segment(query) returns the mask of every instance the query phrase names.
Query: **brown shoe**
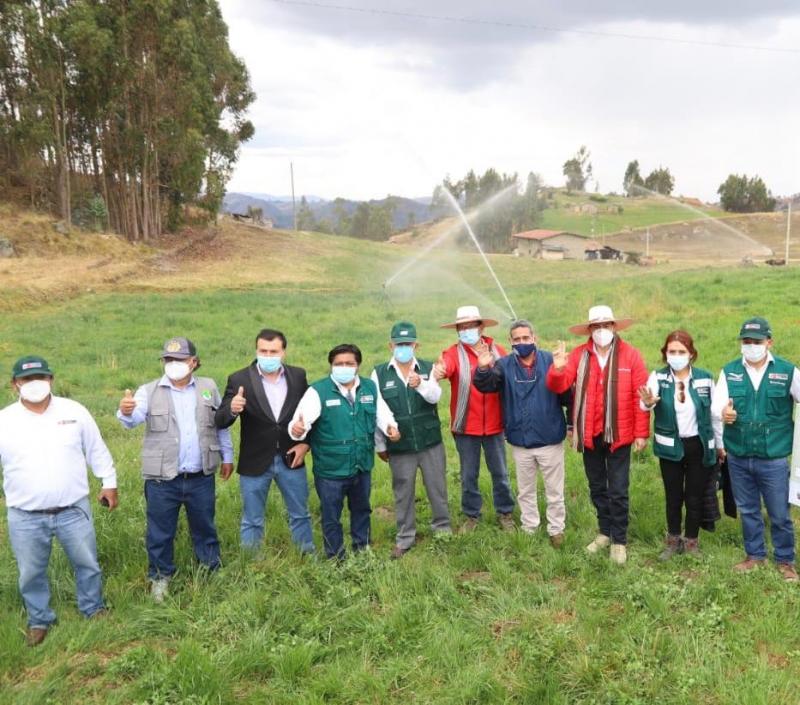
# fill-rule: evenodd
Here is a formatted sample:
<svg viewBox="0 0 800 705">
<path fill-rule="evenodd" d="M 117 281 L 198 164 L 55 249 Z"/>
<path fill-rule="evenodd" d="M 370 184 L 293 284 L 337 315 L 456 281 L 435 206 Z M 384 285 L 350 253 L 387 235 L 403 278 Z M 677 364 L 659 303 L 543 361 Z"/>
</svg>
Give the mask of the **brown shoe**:
<svg viewBox="0 0 800 705">
<path fill-rule="evenodd" d="M 658 557 L 659 561 L 667 561 L 677 554 L 680 554 L 683 550 L 683 546 L 682 537 L 679 535 L 675 535 L 667 534 L 665 541 L 665 547 Z"/>
<path fill-rule="evenodd" d="M 397 560 L 403 557 L 411 548 L 403 548 L 399 546 L 395 545 L 392 549 L 390 553 L 390 560 Z"/>
<path fill-rule="evenodd" d="M 564 533 L 559 533 L 549 537 L 549 540 L 553 548 L 557 549 L 561 548 L 564 542 L 565 538 Z"/>
<path fill-rule="evenodd" d="M 779 562 L 776 566 L 783 578 L 787 582 L 796 582 L 800 581 L 800 577 L 797 572 L 793 564 L 789 563 Z"/>
<path fill-rule="evenodd" d="M 702 552 L 699 546 L 699 538 L 685 538 L 684 536 L 682 545 L 684 553 L 688 555 L 692 555 L 696 557 L 702 557 Z"/>
<path fill-rule="evenodd" d="M 513 520 L 513 517 L 511 513 L 504 514 L 498 514 L 498 522 L 502 530 L 508 532 L 516 532 L 516 526 Z"/>
<path fill-rule="evenodd" d="M 33 627 L 26 630 L 26 642 L 29 647 L 34 647 L 42 643 L 45 639 L 48 633 L 46 628 Z"/>
<path fill-rule="evenodd" d="M 760 559 L 749 557 L 733 566 L 734 571 L 742 573 L 748 572 L 765 564 L 765 559 Z"/>
<path fill-rule="evenodd" d="M 470 533 L 478 527 L 479 521 L 476 517 L 467 516 L 464 522 L 459 529 L 459 533 L 464 534 Z"/>
</svg>

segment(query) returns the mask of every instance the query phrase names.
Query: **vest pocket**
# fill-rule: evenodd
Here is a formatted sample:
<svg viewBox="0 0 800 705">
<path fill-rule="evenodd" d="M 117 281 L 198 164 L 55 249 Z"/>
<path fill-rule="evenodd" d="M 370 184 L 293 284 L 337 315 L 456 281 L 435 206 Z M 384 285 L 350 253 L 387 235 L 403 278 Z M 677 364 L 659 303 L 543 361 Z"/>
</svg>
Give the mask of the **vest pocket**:
<svg viewBox="0 0 800 705">
<path fill-rule="evenodd" d="M 161 479 L 163 472 L 163 450 L 155 449 L 143 449 L 141 453 L 142 474 L 145 479 Z"/>
<path fill-rule="evenodd" d="M 210 470 L 217 467 L 221 462 L 221 445 L 209 445 L 205 458 L 206 462 L 204 470 Z"/>
<path fill-rule="evenodd" d="M 768 416 L 775 417 L 784 417 L 786 413 L 786 401 L 787 391 L 785 387 L 781 386 L 774 386 L 770 385 L 767 389 L 767 407 L 766 412 Z"/>
<path fill-rule="evenodd" d="M 162 433 L 168 431 L 169 421 L 169 413 L 161 413 L 155 414 L 151 412 L 148 416 L 147 426 L 149 431 Z"/>
<path fill-rule="evenodd" d="M 214 427 L 215 425 L 214 419 L 215 415 L 215 408 L 210 401 L 203 400 L 202 405 L 202 418 L 206 427 Z"/>
</svg>

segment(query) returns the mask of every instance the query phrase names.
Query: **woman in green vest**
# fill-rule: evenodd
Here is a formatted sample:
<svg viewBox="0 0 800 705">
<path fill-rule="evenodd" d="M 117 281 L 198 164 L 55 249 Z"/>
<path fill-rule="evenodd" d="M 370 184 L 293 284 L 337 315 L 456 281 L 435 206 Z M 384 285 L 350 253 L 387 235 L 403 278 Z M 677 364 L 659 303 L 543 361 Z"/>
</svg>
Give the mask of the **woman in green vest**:
<svg viewBox="0 0 800 705">
<path fill-rule="evenodd" d="M 692 366 L 697 357 L 692 336 L 682 329 L 669 332 L 661 349 L 662 360 L 668 365 L 651 373 L 646 385 L 639 390 L 642 408 L 654 410 L 654 454 L 658 457 L 665 491 L 667 530 L 666 545 L 659 558 L 666 561 L 677 553 L 699 554 L 698 536 L 703 514 L 703 498 L 710 474 L 718 461 L 711 416 L 711 405 L 714 386 L 712 373 Z M 683 519 L 685 506 L 685 524 Z"/>
</svg>

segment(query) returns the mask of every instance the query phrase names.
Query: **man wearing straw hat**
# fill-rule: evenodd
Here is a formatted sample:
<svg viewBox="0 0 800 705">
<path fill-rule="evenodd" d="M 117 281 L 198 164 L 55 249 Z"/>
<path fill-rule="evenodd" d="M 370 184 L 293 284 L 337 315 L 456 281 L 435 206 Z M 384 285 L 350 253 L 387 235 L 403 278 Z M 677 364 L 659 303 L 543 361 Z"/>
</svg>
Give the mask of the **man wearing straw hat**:
<svg viewBox="0 0 800 705">
<path fill-rule="evenodd" d="M 649 432 L 649 413 L 640 409 L 637 390 L 647 382 L 648 373 L 640 352 L 622 340 L 617 334 L 631 325 L 632 319 L 616 319 L 610 306 L 598 305 L 590 308 L 587 322 L 570 327 L 570 332 L 591 337 L 568 354 L 564 342 L 559 340 L 547 378 L 547 385 L 554 393 L 563 393 L 574 384 L 573 427 L 573 447 L 582 453 L 592 501 L 597 512 L 599 533 L 586 548 L 588 552 L 595 553 L 610 545 L 610 559 L 617 564 L 624 564 L 627 559 L 628 496 L 631 444 L 638 451 L 645 449 Z"/>
<path fill-rule="evenodd" d="M 481 515 L 482 499 L 478 484 L 481 448 L 492 479 L 494 507 L 501 527 L 508 532 L 515 529 L 512 514 L 515 504 L 506 467 L 501 400 L 498 392 L 482 393 L 471 384 L 478 362 L 479 355 L 488 350 L 496 360 L 506 355 L 506 351 L 489 337 L 483 335 L 484 327 L 497 325 L 497 321 L 482 317 L 477 306 L 462 306 L 457 309 L 456 320 L 440 327 L 457 330 L 459 341 L 443 352 L 434 367 L 434 375 L 437 380 L 448 379 L 451 386 L 450 412 L 451 416 L 451 429 L 459 456 L 462 487 L 462 510 L 466 517 L 461 531 L 468 532 L 476 528 Z"/>
</svg>

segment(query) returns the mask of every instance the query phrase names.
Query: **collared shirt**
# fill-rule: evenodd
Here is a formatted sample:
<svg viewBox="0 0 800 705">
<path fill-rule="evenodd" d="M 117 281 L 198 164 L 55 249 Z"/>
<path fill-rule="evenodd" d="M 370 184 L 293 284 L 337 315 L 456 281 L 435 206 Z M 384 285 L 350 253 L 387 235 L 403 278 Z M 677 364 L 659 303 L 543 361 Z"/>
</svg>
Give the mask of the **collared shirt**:
<svg viewBox="0 0 800 705">
<path fill-rule="evenodd" d="M 421 379 L 420 383 L 415 390 L 422 396 L 425 401 L 431 404 L 437 404 L 442 393 L 439 383 L 431 373 L 427 379 Z M 397 426 L 396 421 L 392 413 L 381 394 L 377 373 L 374 369 L 370 377 L 377 387 L 379 403 L 385 405 L 388 416 L 387 421 L 389 426 Z M 376 452 L 382 452 L 386 450 L 386 437 L 380 429 L 376 428 L 375 436 Z M 400 369 L 396 360 L 392 357 L 387 366 L 394 368 L 404 386 L 408 387 L 408 381 Z M 410 369 L 419 373 L 419 366 L 415 356 L 412 360 Z"/>
<path fill-rule="evenodd" d="M 689 390 L 693 378 L 690 366 L 688 377 L 684 380 L 680 380 L 672 374 L 674 382 L 674 405 L 679 437 L 684 438 L 690 438 L 698 435 L 697 415 L 695 406 Z M 661 392 L 657 377 L 657 371 L 652 371 L 648 379 L 647 386 L 653 396 L 659 396 Z M 684 402 L 680 401 L 679 381 L 684 383 Z M 640 400 L 640 408 L 644 411 L 652 410 Z"/>
<path fill-rule="evenodd" d="M 599 366 L 601 370 L 604 370 L 610 355 L 610 347 L 603 355 L 599 350 L 596 344 L 593 343 L 593 351 L 596 355 Z"/>
<path fill-rule="evenodd" d="M 278 420 L 287 396 L 288 390 L 288 386 L 284 368 L 281 366 L 275 381 L 268 377 L 259 370 L 259 374 L 265 394 L 271 410 L 275 419 Z"/>
<path fill-rule="evenodd" d="M 104 488 L 117 488 L 116 471 L 110 454 L 90 413 L 79 403 L 63 397 L 51 396 L 47 409 L 41 414 L 31 411 L 18 401 L 0 410 L 0 461 L 3 467 L 6 506 L 28 511 L 71 506 L 89 494 L 87 462 L 95 476 L 101 479 Z"/>
<path fill-rule="evenodd" d="M 158 386 L 169 388 L 171 400 L 175 411 L 179 435 L 178 472 L 201 472 L 203 467 L 202 456 L 197 429 L 196 416 L 197 393 L 194 376 L 184 388 L 177 388 L 165 374 L 158 382 Z M 134 395 L 136 407 L 130 416 L 124 416 L 118 409 L 116 416 L 126 428 L 133 428 L 146 421 L 148 410 L 148 402 L 146 385 L 141 385 Z M 217 434 L 222 454 L 222 463 L 233 463 L 234 452 L 229 429 L 217 429 Z"/>
<path fill-rule="evenodd" d="M 729 397 L 726 375 L 722 370 L 715 387 L 711 410 L 715 436 L 717 447 L 722 447 L 723 425 L 722 414 L 728 403 Z M 774 357 L 771 352 L 767 352 L 767 361 L 759 368 L 754 367 L 742 356 L 742 362 L 755 391 L 757 391 L 766 372 L 768 364 L 774 361 Z M 800 403 L 800 371 L 795 366 L 790 387 L 790 394 L 796 403 Z"/>
<path fill-rule="evenodd" d="M 298 404 L 289 426 L 289 435 L 293 440 L 300 441 L 305 439 L 314 422 L 320 417 L 322 408 L 320 397 L 316 389 L 310 386 L 306 391 Z M 392 413 L 379 393 L 376 402 L 376 426 L 385 434 L 389 426 L 396 425 Z M 349 389 L 333 380 L 338 390 L 345 399 L 354 398 L 360 383 L 360 379 L 357 375 L 353 386 Z M 295 436 L 292 432 L 293 425 L 298 421 L 302 414 L 305 431 L 301 436 Z"/>
</svg>

